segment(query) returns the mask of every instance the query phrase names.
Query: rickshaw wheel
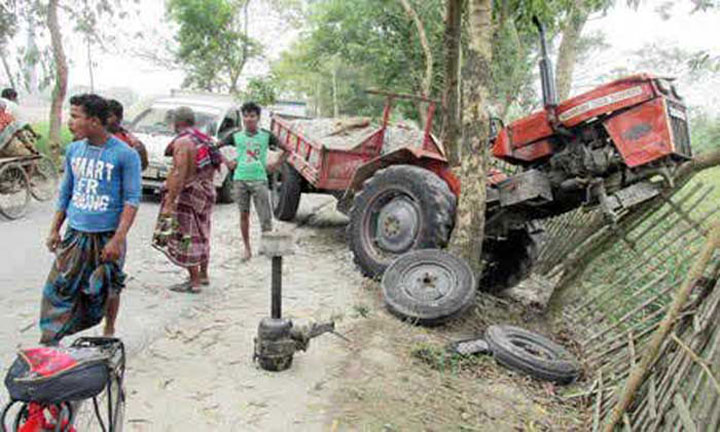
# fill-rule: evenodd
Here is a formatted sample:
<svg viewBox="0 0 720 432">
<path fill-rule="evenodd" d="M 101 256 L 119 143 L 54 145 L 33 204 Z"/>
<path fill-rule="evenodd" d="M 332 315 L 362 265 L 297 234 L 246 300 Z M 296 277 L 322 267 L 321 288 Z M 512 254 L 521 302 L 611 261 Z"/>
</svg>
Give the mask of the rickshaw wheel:
<svg viewBox="0 0 720 432">
<path fill-rule="evenodd" d="M 52 199 L 56 193 L 58 181 L 58 172 L 57 168 L 51 159 L 44 155 L 32 163 L 30 173 L 30 192 L 35 199 L 39 201 L 46 201 Z"/>
<path fill-rule="evenodd" d="M 13 162 L 0 166 L 0 214 L 9 219 L 18 219 L 24 215 L 30 198 L 30 183 L 27 174 L 21 164 Z"/>
</svg>

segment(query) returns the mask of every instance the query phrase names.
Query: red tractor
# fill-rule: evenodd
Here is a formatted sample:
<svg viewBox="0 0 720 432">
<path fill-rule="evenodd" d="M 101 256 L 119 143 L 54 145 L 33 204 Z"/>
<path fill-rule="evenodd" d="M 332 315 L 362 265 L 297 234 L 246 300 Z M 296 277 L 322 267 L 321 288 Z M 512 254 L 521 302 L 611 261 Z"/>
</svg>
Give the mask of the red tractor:
<svg viewBox="0 0 720 432">
<path fill-rule="evenodd" d="M 497 290 L 511 286 L 527 275 L 536 257 L 542 229 L 537 221 L 587 205 L 599 205 L 611 221 L 623 208 L 629 208 L 658 194 L 662 187 L 672 184 L 674 170 L 681 162 L 691 158 L 686 109 L 672 84 L 666 79 L 640 74 L 617 80 L 557 104 L 551 64 L 542 25 L 535 19 L 541 38 L 540 67 L 544 109 L 503 127 L 496 128 L 491 140 L 492 156 L 520 168 L 518 173 L 510 177 L 494 174 L 489 177 L 484 251 L 485 269 L 480 285 L 481 289 Z M 279 179 L 274 182 L 275 214 L 285 221 L 294 217 L 301 192 L 331 193 L 340 198 L 338 207 L 349 211 L 348 241 L 357 263 L 365 275 L 373 277 L 381 274 L 393 259 L 411 249 L 444 247 L 452 230 L 459 185 L 449 169 L 442 145 L 429 133 L 434 104 L 431 100 L 421 146 L 382 151 L 392 99 L 399 95 L 390 95 L 381 128 L 373 131 L 352 149 L 333 149 L 306 138 L 280 117 L 273 118 L 272 129 L 292 154 Z"/>
</svg>

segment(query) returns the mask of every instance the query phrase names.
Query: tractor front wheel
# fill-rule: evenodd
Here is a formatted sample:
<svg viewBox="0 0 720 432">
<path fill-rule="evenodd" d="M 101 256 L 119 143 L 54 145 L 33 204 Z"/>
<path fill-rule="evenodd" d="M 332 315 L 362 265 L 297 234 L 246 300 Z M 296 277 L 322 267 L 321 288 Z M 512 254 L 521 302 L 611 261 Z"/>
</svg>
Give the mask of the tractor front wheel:
<svg viewBox="0 0 720 432">
<path fill-rule="evenodd" d="M 447 244 L 454 222 L 456 199 L 445 181 L 429 170 L 420 167 L 408 165 L 396 165 L 378 171 L 364 183 L 362 190 L 356 193 L 350 213 L 350 222 L 348 226 L 348 242 L 356 263 L 364 275 L 372 278 L 381 276 L 387 267 L 395 258 L 413 249 L 440 248 Z"/>
<path fill-rule="evenodd" d="M 484 264 L 480 282 L 480 290 L 496 293 L 512 287 L 530 275 L 545 237 L 544 229 L 531 229 L 527 226 L 521 229 L 511 230 L 505 239 L 500 240 L 496 239 L 486 240 L 483 245 L 483 256 Z"/>
</svg>

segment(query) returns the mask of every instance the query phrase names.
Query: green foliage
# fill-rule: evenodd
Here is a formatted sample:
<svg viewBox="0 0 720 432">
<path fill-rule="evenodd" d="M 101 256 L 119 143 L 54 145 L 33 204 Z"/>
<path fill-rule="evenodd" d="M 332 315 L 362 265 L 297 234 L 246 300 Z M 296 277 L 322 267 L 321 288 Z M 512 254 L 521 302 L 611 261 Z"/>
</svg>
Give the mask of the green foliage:
<svg viewBox="0 0 720 432">
<path fill-rule="evenodd" d="M 384 0 L 370 0 L 359 2 L 347 0 L 328 0 L 315 2 L 310 7 L 304 33 L 299 42 L 273 66 L 273 71 L 285 84 L 284 91 L 294 95 L 306 95 L 311 99 L 318 115 L 333 115 L 335 100 L 340 114 L 377 115 L 383 102 L 378 98 L 371 98 L 363 91 L 371 87 L 387 89 L 398 92 L 420 93 L 422 79 L 424 75 L 424 56 L 415 27 L 399 2 Z M 434 95 L 441 91 L 443 12 L 444 8 L 442 0 L 430 0 L 423 2 L 414 2 L 413 6 L 423 22 L 433 53 L 435 74 L 432 86 Z M 415 105 L 402 103 L 399 110 L 410 116 L 417 117 Z"/>
<path fill-rule="evenodd" d="M 712 115 L 699 110 L 690 116 L 690 121 L 691 141 L 693 150 L 696 154 L 720 148 L 720 116 L 716 115 Z"/>
<path fill-rule="evenodd" d="M 275 103 L 277 96 L 277 84 L 276 80 L 273 76 L 265 77 L 264 78 L 254 77 L 249 80 L 243 93 L 243 99 L 247 100 L 251 100 L 256 102 L 263 106 Z"/>
<path fill-rule="evenodd" d="M 247 36 L 246 28 L 241 27 L 242 18 L 247 20 L 247 0 L 170 0 L 167 4 L 169 16 L 180 26 L 176 39 L 180 46 L 175 55 L 176 59 L 186 70 L 185 87 L 197 88 L 210 91 L 214 90 L 236 92 L 238 79 L 248 59 L 262 53 L 258 43 Z"/>
<path fill-rule="evenodd" d="M 425 58 L 415 25 L 397 0 L 319 0 L 310 3 L 303 11 L 306 21 L 301 39 L 273 65 L 274 73 L 284 85 L 280 90 L 295 97 L 306 96 L 319 116 L 332 116 L 336 102 L 339 113 L 349 115 L 379 115 L 383 102 L 380 98 L 366 96 L 364 90 L 371 87 L 406 93 L 420 94 L 425 71 Z M 539 1 L 510 0 L 495 8 L 494 23 L 491 101 L 496 115 L 512 117 L 516 113 L 527 113 L 538 101 L 534 79 L 538 41 L 537 31 L 530 20 L 537 14 L 545 24 L 551 36 L 574 1 L 567 0 Z M 444 52 L 443 41 L 445 2 L 440 0 L 409 0 L 424 26 L 433 56 L 433 74 L 430 96 L 439 98 L 443 90 Z M 399 103 L 400 116 L 419 119 L 418 107 L 412 103 Z M 588 3 L 595 10 L 607 4 L 607 0 L 593 0 Z M 467 50 L 468 38 L 465 31 L 462 41 L 463 50 Z"/>
<path fill-rule="evenodd" d="M 48 139 L 49 133 L 49 122 L 45 121 L 32 124 L 31 126 L 36 133 L 40 135 L 40 137 L 36 143 L 37 149 L 42 153 L 47 154 L 49 149 Z M 64 153 L 64 149 L 72 140 L 72 135 L 66 125 L 61 126 L 61 140 L 60 145 Z"/>
</svg>

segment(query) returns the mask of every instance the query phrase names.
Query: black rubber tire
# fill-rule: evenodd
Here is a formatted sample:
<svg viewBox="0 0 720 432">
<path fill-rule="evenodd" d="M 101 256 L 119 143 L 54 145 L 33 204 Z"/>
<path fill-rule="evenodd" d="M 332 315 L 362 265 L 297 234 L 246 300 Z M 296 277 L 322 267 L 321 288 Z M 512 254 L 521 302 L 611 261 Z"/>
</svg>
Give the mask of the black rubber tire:
<svg viewBox="0 0 720 432">
<path fill-rule="evenodd" d="M 580 365 L 566 349 L 543 336 L 518 327 L 501 325 L 492 325 L 485 331 L 485 338 L 497 362 L 511 369 L 523 372 L 537 378 L 561 384 L 568 384 L 576 380 L 580 372 Z"/>
<path fill-rule="evenodd" d="M 461 314 L 473 303 L 476 292 L 476 280 L 472 271 L 465 261 L 447 252 L 436 249 L 422 249 L 408 252 L 398 258 L 386 269 L 381 282 L 384 301 L 391 312 L 399 317 L 421 325 L 437 325 Z M 419 298 L 430 293 L 420 282 L 420 278 L 412 279 L 424 273 L 437 280 L 441 278 L 448 283 L 444 285 L 448 289 L 432 293 L 433 298 Z"/>
<path fill-rule="evenodd" d="M 234 202 L 233 189 L 234 186 L 233 181 L 233 173 L 229 172 L 223 182 L 220 188 L 217 189 L 217 202 L 223 204 L 229 204 Z"/>
<path fill-rule="evenodd" d="M 13 162 L 0 165 L 0 214 L 8 219 L 13 220 L 21 218 L 25 213 L 31 197 L 30 188 L 30 181 L 26 172 L 20 163 Z M 12 196 L 19 198 L 18 203 L 12 202 L 9 203 L 5 200 Z"/>
<path fill-rule="evenodd" d="M 381 276 L 393 260 L 403 254 L 383 253 L 377 250 L 370 240 L 371 234 L 365 221 L 370 211 L 374 200 L 390 192 L 396 192 L 410 198 L 417 207 L 420 218 L 420 225 L 411 249 L 443 248 L 447 243 L 454 224 L 456 204 L 456 198 L 445 181 L 429 170 L 417 166 L 405 165 L 395 165 L 378 171 L 364 183 L 363 188 L 355 195 L 350 213 L 350 222 L 347 228 L 348 245 L 354 256 L 354 260 L 364 275 L 373 278 Z"/>
<path fill-rule="evenodd" d="M 531 231 L 527 227 L 510 231 L 505 240 L 498 240 L 490 239 L 485 241 L 483 245 L 483 255 L 482 259 L 485 263 L 480 280 L 480 290 L 487 292 L 496 293 L 514 286 L 529 276 L 538 257 L 541 246 L 545 239 L 545 234 L 542 228 Z"/>
<path fill-rule="evenodd" d="M 303 183 L 304 180 L 298 171 L 285 161 L 278 173 L 281 179 L 279 190 L 275 186 L 275 175 L 271 175 L 272 180 L 271 185 L 271 195 L 273 207 L 273 213 L 278 220 L 285 221 L 291 221 L 295 216 L 299 206 Z"/>
<path fill-rule="evenodd" d="M 56 196 L 59 174 L 56 166 L 52 160 L 43 154 L 39 159 L 35 160 L 30 171 L 30 193 L 37 201 L 48 201 Z"/>
</svg>

